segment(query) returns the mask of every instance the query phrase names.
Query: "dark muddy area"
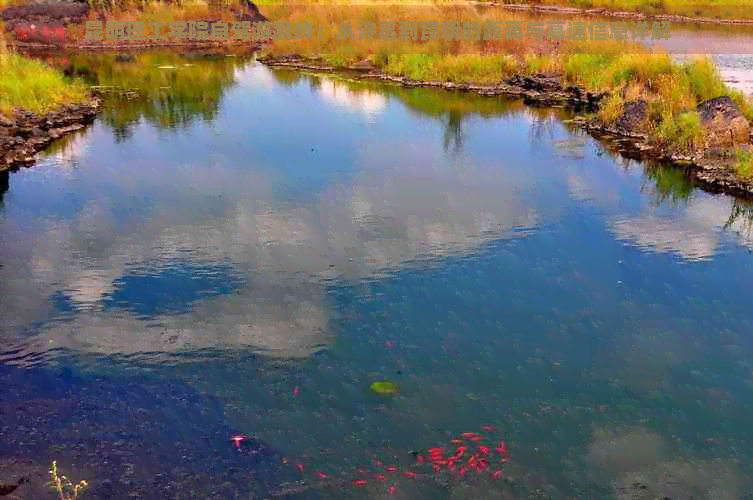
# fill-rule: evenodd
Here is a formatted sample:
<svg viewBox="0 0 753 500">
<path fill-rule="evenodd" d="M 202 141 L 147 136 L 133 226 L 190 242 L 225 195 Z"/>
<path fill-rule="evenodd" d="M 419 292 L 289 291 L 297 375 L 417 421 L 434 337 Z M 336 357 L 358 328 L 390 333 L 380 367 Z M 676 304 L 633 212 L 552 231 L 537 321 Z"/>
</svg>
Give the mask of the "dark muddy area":
<svg viewBox="0 0 753 500">
<path fill-rule="evenodd" d="M 294 469 L 282 464 L 283 453 L 258 440 L 246 439 L 238 450 L 234 447 L 230 437 L 241 433 L 225 421 L 223 408 L 216 400 L 198 393 L 184 384 L 145 376 L 117 380 L 101 376 L 74 375 L 72 371 L 41 368 L 22 369 L 0 364 L 0 485 L 18 498 L 33 499 L 53 498 L 46 485 L 50 463 L 57 460 L 59 470 L 75 483 L 83 479 L 89 483 L 85 499 L 147 499 L 162 500 L 170 498 L 233 499 L 265 498 L 276 493 L 284 483 L 299 479 Z M 312 500 L 318 498 L 315 491 L 285 495 L 285 497 Z"/>
</svg>

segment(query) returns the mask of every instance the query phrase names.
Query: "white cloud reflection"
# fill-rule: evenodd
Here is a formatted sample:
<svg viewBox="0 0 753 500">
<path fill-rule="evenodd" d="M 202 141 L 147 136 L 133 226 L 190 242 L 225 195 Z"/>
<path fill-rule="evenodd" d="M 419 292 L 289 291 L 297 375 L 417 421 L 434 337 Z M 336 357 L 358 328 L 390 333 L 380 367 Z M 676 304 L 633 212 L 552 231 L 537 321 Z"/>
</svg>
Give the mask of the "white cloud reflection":
<svg viewBox="0 0 753 500">
<path fill-rule="evenodd" d="M 352 112 L 357 112 L 365 115 L 371 117 L 380 113 L 387 107 L 387 98 L 378 92 L 363 90 L 353 90 L 343 83 L 333 79 L 327 78 L 322 78 L 319 91 L 324 100 L 342 109 Z"/>
<path fill-rule="evenodd" d="M 152 164 L 143 166 L 147 175 L 139 176 L 137 164 L 124 169 L 135 182 L 128 185 L 136 193 L 143 185 L 158 186 L 168 202 L 126 224 L 116 221 L 116 207 L 106 198 L 91 200 L 75 218 L 41 217 L 25 228 L 7 218 L 0 222 L 0 255 L 4 260 L 0 273 L 0 314 L 6 326 L 4 342 L 23 346 L 21 355 L 62 347 L 98 354 L 172 353 L 182 349 L 242 346 L 282 358 L 306 357 L 330 342 L 328 327 L 330 314 L 323 300 L 323 279 L 333 276 L 355 279 L 371 276 L 416 258 L 437 257 L 471 250 L 515 227 L 534 225 L 538 216 L 523 202 L 522 181 L 511 187 L 502 168 L 478 168 L 469 164 L 452 164 L 429 145 L 376 144 L 362 150 L 363 175 L 353 183 L 331 186 L 310 203 L 291 207 L 274 200 L 271 179 L 259 171 L 247 170 L 241 175 L 219 163 L 212 166 L 191 166 L 160 175 Z M 229 294 L 199 301 L 189 313 L 163 313 L 146 319 L 124 310 L 104 310 L 101 301 L 115 290 L 117 278 L 138 269 L 157 270 L 178 258 L 212 264 L 227 262 L 246 277 L 246 284 Z M 49 297 L 62 290 L 75 305 L 75 312 L 47 323 L 40 334 L 30 338 L 21 333 L 30 323 L 53 313 Z M 123 188 L 116 172 L 107 180 Z M 221 201 L 207 193 L 223 192 Z"/>
<path fill-rule="evenodd" d="M 732 199 L 728 197 L 704 195 L 700 194 L 689 199 L 687 206 L 679 208 L 670 215 L 661 215 L 658 209 L 649 209 L 639 216 L 614 219 L 609 228 L 618 239 L 630 242 L 644 249 L 650 249 L 663 253 L 675 253 L 688 260 L 704 260 L 712 257 L 717 253 L 721 238 L 732 207 Z M 753 233 L 742 217 L 725 229 L 735 236 L 739 244 L 753 248 Z"/>
</svg>

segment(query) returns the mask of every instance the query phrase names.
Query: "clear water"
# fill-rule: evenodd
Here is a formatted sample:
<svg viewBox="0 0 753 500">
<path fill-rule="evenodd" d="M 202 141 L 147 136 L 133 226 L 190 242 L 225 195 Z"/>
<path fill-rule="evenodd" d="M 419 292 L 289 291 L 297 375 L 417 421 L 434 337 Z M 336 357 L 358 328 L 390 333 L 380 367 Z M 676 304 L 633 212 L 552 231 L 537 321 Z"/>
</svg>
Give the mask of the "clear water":
<svg viewBox="0 0 753 500">
<path fill-rule="evenodd" d="M 590 138 L 573 133 L 557 112 L 531 110 L 503 100 L 365 84 L 272 70 L 239 58 L 191 61 L 171 56 L 142 56 L 134 63 L 118 63 L 104 57 L 57 62 L 90 68 L 97 81 L 145 90 L 138 100 L 110 98 L 106 113 L 89 129 L 51 150 L 35 167 L 10 174 L 0 210 L 0 356 L 5 372 L 1 401 L 20 423 L 20 409 L 61 416 L 35 424 L 45 439 L 21 436 L 11 425 L 0 437 L 3 461 L 20 455 L 41 468 L 54 458 L 76 478 L 89 479 L 100 498 L 190 498 L 243 498 L 253 462 L 234 462 L 231 432 L 246 433 L 310 467 L 345 473 L 375 457 L 409 463 L 410 452 L 448 441 L 448 435 L 498 424 L 512 453 L 506 472 L 515 484 L 470 480 L 441 485 L 430 482 L 400 487 L 402 498 L 745 498 L 749 485 L 753 391 L 750 292 L 753 239 L 745 203 L 695 190 L 679 173 L 620 160 Z M 96 458 L 139 438 L 164 451 L 159 460 L 131 454 L 126 465 Z M 147 440 L 134 424 L 127 433 L 110 429 L 136 405 L 159 432 Z M 317 489 L 322 498 L 383 498 L 384 487 Z M 384 377 L 400 384 L 400 396 L 385 401 L 368 393 L 369 383 Z M 65 414 L 61 400 L 80 408 L 83 401 L 109 412 Z M 174 489 L 153 486 L 157 474 Z M 209 494 L 210 485 L 231 488 Z"/>
</svg>

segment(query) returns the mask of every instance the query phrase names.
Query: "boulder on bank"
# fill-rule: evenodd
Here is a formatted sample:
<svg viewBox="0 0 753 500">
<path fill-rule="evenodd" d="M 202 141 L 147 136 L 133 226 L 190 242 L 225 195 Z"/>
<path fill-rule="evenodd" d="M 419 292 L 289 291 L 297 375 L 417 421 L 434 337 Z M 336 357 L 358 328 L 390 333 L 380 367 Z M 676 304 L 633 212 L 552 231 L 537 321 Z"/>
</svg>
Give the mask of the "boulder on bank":
<svg viewBox="0 0 753 500">
<path fill-rule="evenodd" d="M 648 102 L 642 98 L 624 103 L 622 112 L 615 122 L 615 127 L 626 132 L 633 133 L 642 131 L 648 122 L 648 113 L 649 109 Z"/>
<path fill-rule="evenodd" d="M 728 96 L 721 96 L 701 102 L 697 107 L 697 111 L 700 117 L 701 123 L 706 132 L 707 142 L 707 148 L 729 148 L 749 143 L 751 134 L 751 128 L 750 124 L 733 100 Z"/>
</svg>

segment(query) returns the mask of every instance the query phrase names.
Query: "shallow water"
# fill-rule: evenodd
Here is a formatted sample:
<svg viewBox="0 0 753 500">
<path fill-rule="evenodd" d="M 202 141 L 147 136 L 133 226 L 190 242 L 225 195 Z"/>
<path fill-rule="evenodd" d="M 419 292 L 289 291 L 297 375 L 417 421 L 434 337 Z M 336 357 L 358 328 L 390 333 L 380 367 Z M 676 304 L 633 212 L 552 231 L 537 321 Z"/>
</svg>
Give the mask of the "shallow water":
<svg viewBox="0 0 753 500">
<path fill-rule="evenodd" d="M 516 484 L 475 480 L 399 485 L 404 498 L 499 498 L 503 490 L 523 498 L 629 498 L 624 490 L 639 481 L 653 497 L 744 498 L 749 488 L 751 449 L 750 281 L 753 271 L 750 208 L 734 199 L 696 191 L 679 173 L 617 159 L 590 138 L 572 134 L 554 111 L 534 111 L 504 100 L 364 84 L 273 70 L 239 58 L 181 60 L 173 56 L 140 56 L 136 63 L 115 63 L 105 56 L 57 62 L 88 69 L 97 83 L 145 89 L 138 100 L 111 99 L 104 115 L 88 130 L 54 147 L 37 166 L 10 174 L 0 210 L 0 354 L 4 411 L 16 419 L 35 418 L 28 429 L 6 424 L 0 437 L 3 464 L 18 456 L 41 468 L 54 458 L 74 478 L 89 479 L 100 498 L 188 498 L 244 498 L 244 485 L 262 482 L 262 497 L 297 476 L 277 471 L 262 481 L 253 453 L 238 458 L 229 439 L 234 432 L 253 435 L 272 449 L 269 455 L 307 463 L 306 468 L 346 474 L 377 457 L 402 465 L 412 462 L 411 452 L 446 442 L 449 435 L 495 423 L 502 430 L 512 457 L 505 469 Z M 331 488 L 318 491 L 325 498 L 383 498 L 384 486 L 363 489 Z M 382 377 L 399 383 L 400 395 L 387 401 L 368 394 L 369 383 Z"/>
</svg>

